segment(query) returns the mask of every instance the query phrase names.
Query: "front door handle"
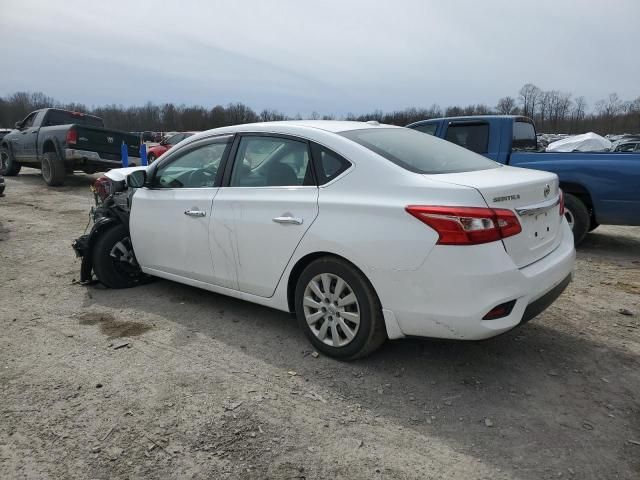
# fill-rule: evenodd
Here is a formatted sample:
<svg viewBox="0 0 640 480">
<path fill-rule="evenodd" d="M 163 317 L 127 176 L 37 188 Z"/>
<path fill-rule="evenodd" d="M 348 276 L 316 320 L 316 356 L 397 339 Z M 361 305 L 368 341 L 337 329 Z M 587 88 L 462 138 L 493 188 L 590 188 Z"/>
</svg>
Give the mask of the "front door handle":
<svg viewBox="0 0 640 480">
<path fill-rule="evenodd" d="M 205 217 L 207 212 L 199 210 L 195 209 L 197 210 L 185 210 L 184 213 L 185 215 L 195 217 Z"/>
<path fill-rule="evenodd" d="M 303 223 L 303 219 L 290 216 L 284 216 L 280 217 L 276 217 L 272 219 L 274 222 L 284 224 L 291 224 L 300 225 Z"/>
</svg>

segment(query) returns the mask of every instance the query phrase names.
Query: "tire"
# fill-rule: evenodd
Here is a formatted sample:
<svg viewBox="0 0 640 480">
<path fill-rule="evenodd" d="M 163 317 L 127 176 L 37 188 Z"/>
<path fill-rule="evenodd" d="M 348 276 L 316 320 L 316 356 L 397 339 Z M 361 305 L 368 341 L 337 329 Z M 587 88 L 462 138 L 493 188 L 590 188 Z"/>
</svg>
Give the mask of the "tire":
<svg viewBox="0 0 640 480">
<path fill-rule="evenodd" d="M 131 244 L 129 231 L 125 226 L 120 224 L 102 231 L 92 251 L 92 257 L 93 269 L 99 281 L 107 287 L 117 289 L 133 287 L 140 282 L 143 276 L 135 258 Z M 117 245 L 120 244 L 128 253 L 124 254 L 123 250 Z"/>
<path fill-rule="evenodd" d="M 589 232 L 591 232 L 599 227 L 600 224 L 598 223 L 592 218 L 590 221 L 590 225 L 588 231 Z"/>
<path fill-rule="evenodd" d="M 328 256 L 315 260 L 304 269 L 297 282 L 295 292 L 295 309 L 298 322 L 308 339 L 318 351 L 335 358 L 349 360 L 365 357 L 381 346 L 387 337 L 380 301 L 370 283 L 362 273 L 346 261 Z M 344 283 L 335 296 L 340 280 Z M 307 322 L 308 317 L 318 319 L 313 322 Z M 341 307 L 340 300 L 347 300 Z M 317 309 L 310 305 L 318 305 Z M 326 279 L 329 286 L 325 287 Z M 359 320 L 354 322 L 356 315 Z M 323 296 L 328 289 L 328 295 Z M 354 298 L 355 302 L 348 301 Z"/>
<path fill-rule="evenodd" d="M 584 203 L 576 196 L 569 194 L 565 194 L 564 203 L 565 201 L 565 217 L 572 228 L 574 239 L 574 244 L 577 246 L 583 241 L 589 229 L 591 222 L 590 215 Z"/>
<path fill-rule="evenodd" d="M 14 176 L 18 175 L 22 167 L 20 163 L 16 161 L 10 150 L 6 147 L 0 147 L 0 175 L 9 176 Z"/>
<path fill-rule="evenodd" d="M 47 185 L 52 186 L 58 186 L 63 185 L 66 173 L 64 162 L 61 160 L 56 152 L 46 152 L 43 157 L 41 165 L 41 174 Z"/>
<path fill-rule="evenodd" d="M 150 164 L 156 160 L 156 158 L 154 154 L 148 154 L 147 157 L 147 163 Z"/>
</svg>

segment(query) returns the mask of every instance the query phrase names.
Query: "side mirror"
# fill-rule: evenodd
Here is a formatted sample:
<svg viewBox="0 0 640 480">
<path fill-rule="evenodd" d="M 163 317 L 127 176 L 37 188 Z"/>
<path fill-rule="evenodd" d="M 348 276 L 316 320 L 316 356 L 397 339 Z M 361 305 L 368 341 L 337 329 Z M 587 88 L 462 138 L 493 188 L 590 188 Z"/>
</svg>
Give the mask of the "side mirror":
<svg viewBox="0 0 640 480">
<path fill-rule="evenodd" d="M 22 123 L 23 122 L 19 121 L 15 123 L 15 128 L 18 129 L 18 130 L 22 128 Z"/>
<path fill-rule="evenodd" d="M 139 188 L 144 186 L 146 182 L 147 175 L 145 170 L 137 170 L 127 175 L 127 183 L 128 187 L 133 188 Z"/>
</svg>

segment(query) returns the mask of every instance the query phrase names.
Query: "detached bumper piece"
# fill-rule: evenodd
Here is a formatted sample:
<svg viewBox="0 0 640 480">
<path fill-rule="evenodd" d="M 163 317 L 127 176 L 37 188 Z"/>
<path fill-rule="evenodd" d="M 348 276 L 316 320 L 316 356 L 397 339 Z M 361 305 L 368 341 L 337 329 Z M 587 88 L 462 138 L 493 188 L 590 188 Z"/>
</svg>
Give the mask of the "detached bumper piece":
<svg viewBox="0 0 640 480">
<path fill-rule="evenodd" d="M 563 292 L 572 280 L 572 276 L 570 273 L 568 276 L 552 289 L 541 297 L 529 304 L 526 308 L 521 321 L 520 326 L 534 318 L 548 308 Z"/>
<path fill-rule="evenodd" d="M 76 256 L 82 258 L 80 276 L 80 283 L 85 284 L 90 282 L 93 280 L 92 273 L 92 267 L 91 256 L 89 253 L 89 246 L 90 234 L 86 234 L 73 241 L 72 246 L 76 254 Z"/>
</svg>

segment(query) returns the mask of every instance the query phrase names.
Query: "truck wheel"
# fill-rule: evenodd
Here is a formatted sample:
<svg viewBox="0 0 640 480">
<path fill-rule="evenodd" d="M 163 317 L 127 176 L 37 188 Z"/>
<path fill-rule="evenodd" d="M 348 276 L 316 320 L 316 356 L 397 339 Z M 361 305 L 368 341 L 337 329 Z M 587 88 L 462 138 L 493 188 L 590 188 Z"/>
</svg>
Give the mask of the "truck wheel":
<svg viewBox="0 0 640 480">
<path fill-rule="evenodd" d="M 298 279 L 295 292 L 295 311 L 300 326 L 309 340 L 317 350 L 329 356 L 349 360 L 363 357 L 371 353 L 383 344 L 387 337 L 380 301 L 370 283 L 362 273 L 343 260 L 331 257 L 321 257 L 307 266 Z"/>
<path fill-rule="evenodd" d="M 565 201 L 565 217 L 573 232 L 574 238 L 574 244 L 577 246 L 582 242 L 588 231 L 591 223 L 589 212 L 583 202 L 578 198 L 570 194 L 565 194 L 564 203 Z"/>
<path fill-rule="evenodd" d="M 41 164 L 41 170 L 42 176 L 48 186 L 58 186 L 63 185 L 66 172 L 64 163 L 58 156 L 56 152 L 48 152 L 44 154 Z"/>
<path fill-rule="evenodd" d="M 17 162 L 12 154 L 9 149 L 5 147 L 0 147 L 0 175 L 9 176 L 17 176 L 21 169 L 21 164 Z"/>
<path fill-rule="evenodd" d="M 117 225 L 101 233 L 93 249 L 92 256 L 93 269 L 99 281 L 107 287 L 116 289 L 132 287 L 139 283 L 143 276 L 134 254 L 129 231 L 124 225 Z"/>
</svg>

